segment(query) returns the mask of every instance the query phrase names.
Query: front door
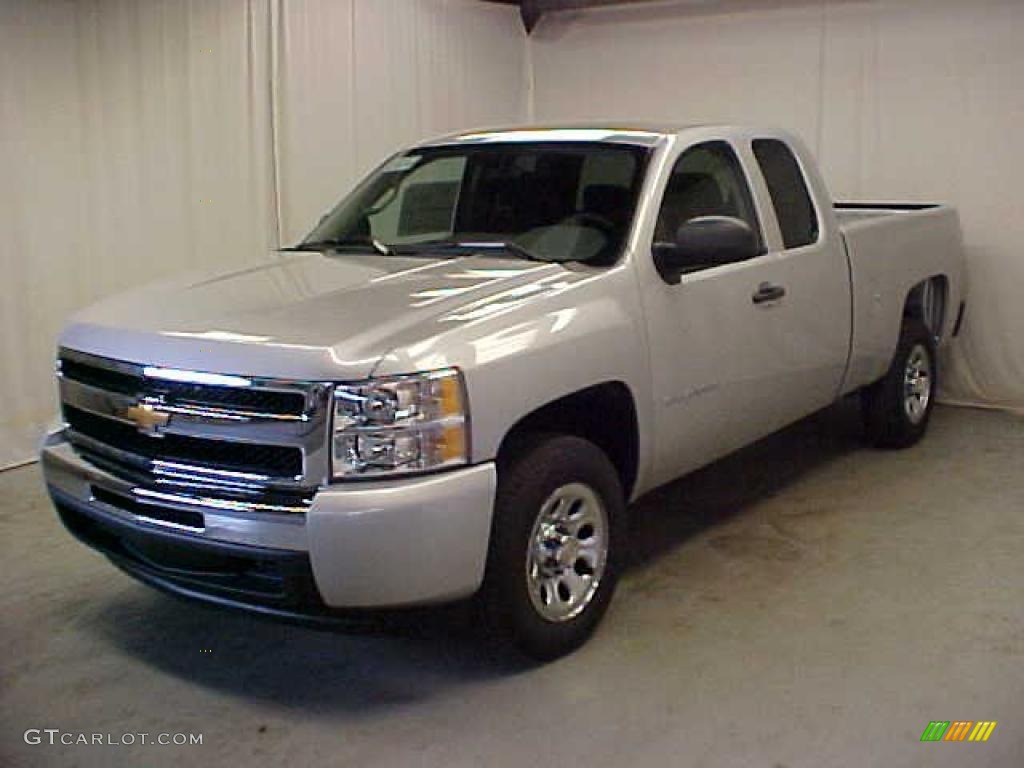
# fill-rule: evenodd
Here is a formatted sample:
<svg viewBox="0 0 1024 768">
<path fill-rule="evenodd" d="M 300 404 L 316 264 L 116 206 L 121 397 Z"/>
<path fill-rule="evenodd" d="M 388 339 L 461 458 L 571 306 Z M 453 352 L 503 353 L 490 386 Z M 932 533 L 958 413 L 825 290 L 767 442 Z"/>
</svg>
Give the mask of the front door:
<svg viewBox="0 0 1024 768">
<path fill-rule="evenodd" d="M 644 298 L 650 348 L 655 418 L 656 482 L 666 481 L 743 446 L 827 403 L 834 396 L 841 371 L 814 374 L 806 361 L 822 343 L 832 344 L 831 330 L 822 335 L 808 325 L 806 281 L 798 275 L 801 255 L 768 248 L 744 169 L 731 143 L 716 141 L 691 146 L 679 156 L 667 183 L 655 230 L 654 241 L 671 241 L 678 225 L 692 218 L 711 215 L 731 216 L 747 221 L 763 245 L 761 254 L 746 261 L 700 269 L 683 275 L 678 285 L 657 281 L 648 283 Z M 841 340 L 832 355 L 843 355 L 846 341 Z"/>
</svg>

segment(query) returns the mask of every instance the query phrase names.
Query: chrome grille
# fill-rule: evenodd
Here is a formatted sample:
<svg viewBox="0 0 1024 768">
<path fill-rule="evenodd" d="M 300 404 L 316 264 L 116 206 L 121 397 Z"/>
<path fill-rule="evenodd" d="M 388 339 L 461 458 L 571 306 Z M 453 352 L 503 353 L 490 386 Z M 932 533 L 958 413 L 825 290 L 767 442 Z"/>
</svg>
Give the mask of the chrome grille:
<svg viewBox="0 0 1024 768">
<path fill-rule="evenodd" d="M 327 440 L 330 384 L 287 381 L 223 375 L 137 365 L 61 349 L 58 367 L 61 401 L 68 438 L 81 455 L 106 470 L 140 486 L 165 494 L 201 495 L 205 499 L 246 500 L 253 509 L 302 509 L 328 475 Z"/>
<path fill-rule="evenodd" d="M 221 386 L 206 386 L 185 382 L 164 380 L 145 376 L 143 366 L 137 373 L 130 370 L 107 367 L 88 363 L 66 353 L 60 360 L 60 371 L 63 377 L 90 386 L 99 390 L 134 395 L 144 392 L 152 396 L 161 396 L 175 403 L 212 408 L 233 409 L 239 412 L 273 414 L 283 417 L 288 416 L 301 417 L 306 411 L 307 397 L 305 392 L 297 390 L 293 391 Z"/>
<path fill-rule="evenodd" d="M 118 450 L 150 462 L 156 460 L 270 477 L 299 479 L 303 472 L 302 450 L 294 446 L 258 445 L 241 443 L 230 443 L 220 440 L 163 433 L 156 439 L 121 421 L 96 415 L 65 403 L 64 419 L 72 431 L 101 445 L 115 446 Z"/>
</svg>

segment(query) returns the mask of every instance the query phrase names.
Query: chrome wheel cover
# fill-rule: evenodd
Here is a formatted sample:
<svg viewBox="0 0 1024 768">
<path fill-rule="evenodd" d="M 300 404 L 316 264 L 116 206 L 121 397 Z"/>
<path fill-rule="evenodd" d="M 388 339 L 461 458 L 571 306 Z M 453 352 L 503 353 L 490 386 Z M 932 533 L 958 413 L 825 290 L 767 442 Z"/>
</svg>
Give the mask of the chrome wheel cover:
<svg viewBox="0 0 1024 768">
<path fill-rule="evenodd" d="M 570 483 L 555 490 L 544 502 L 534 523 L 527 545 L 526 570 L 526 586 L 532 606 L 542 618 L 551 622 L 562 622 L 575 618 L 589 605 L 597 590 L 606 567 L 609 538 L 608 514 L 598 494 L 590 487 L 581 483 Z"/>
<path fill-rule="evenodd" d="M 931 396 L 933 378 L 930 355 L 924 345 L 917 344 L 911 350 L 907 360 L 904 375 L 904 410 L 911 424 L 919 424 L 925 416 Z"/>
</svg>

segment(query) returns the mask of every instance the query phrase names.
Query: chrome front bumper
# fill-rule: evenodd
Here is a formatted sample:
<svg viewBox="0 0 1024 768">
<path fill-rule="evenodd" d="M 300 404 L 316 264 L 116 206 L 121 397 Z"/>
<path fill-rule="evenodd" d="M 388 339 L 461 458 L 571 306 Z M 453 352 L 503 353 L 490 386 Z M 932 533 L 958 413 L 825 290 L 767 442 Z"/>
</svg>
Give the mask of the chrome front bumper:
<svg viewBox="0 0 1024 768">
<path fill-rule="evenodd" d="M 275 512 L 226 509 L 200 502 L 137 494 L 138 487 L 84 460 L 58 431 L 47 438 L 40 457 L 46 483 L 66 525 L 80 538 L 111 557 L 120 567 L 145 581 L 191 597 L 262 610 L 268 605 L 286 607 L 268 612 L 322 612 L 337 608 L 387 608 L 454 600 L 475 593 L 483 579 L 496 483 L 495 466 L 489 463 L 433 475 L 383 482 L 360 482 L 327 486 L 318 490 L 306 512 Z M 269 602 L 246 591 L 249 582 L 268 585 Z M 117 498 L 132 499 L 132 504 L 117 504 Z M 175 522 L 182 513 L 192 523 Z"/>
</svg>

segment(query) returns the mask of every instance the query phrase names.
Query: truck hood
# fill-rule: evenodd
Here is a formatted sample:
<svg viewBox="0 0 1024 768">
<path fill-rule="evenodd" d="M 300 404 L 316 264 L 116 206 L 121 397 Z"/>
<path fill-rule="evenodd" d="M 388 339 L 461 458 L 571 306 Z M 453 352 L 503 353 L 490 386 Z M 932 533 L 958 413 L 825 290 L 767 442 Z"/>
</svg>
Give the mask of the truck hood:
<svg viewBox="0 0 1024 768">
<path fill-rule="evenodd" d="M 483 255 L 442 258 L 281 252 L 272 262 L 250 268 L 163 281 L 110 298 L 74 316 L 60 338 L 60 346 L 115 359 L 194 370 L 308 380 L 347 380 L 366 378 L 385 353 L 528 301 L 540 294 L 576 281 L 588 273 L 564 266 Z"/>
</svg>

